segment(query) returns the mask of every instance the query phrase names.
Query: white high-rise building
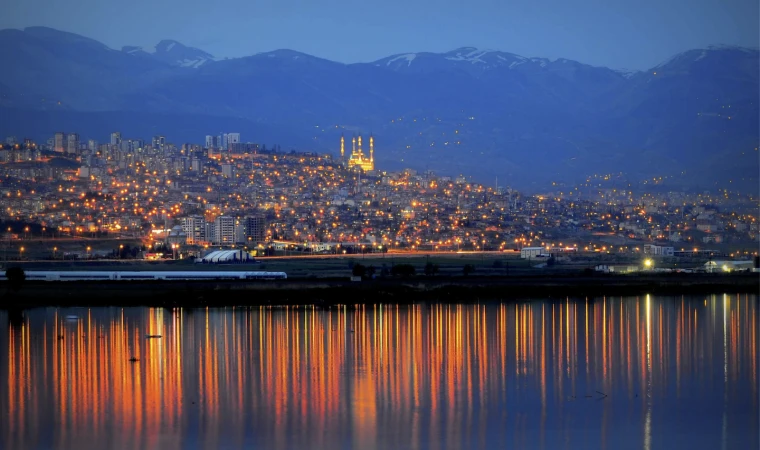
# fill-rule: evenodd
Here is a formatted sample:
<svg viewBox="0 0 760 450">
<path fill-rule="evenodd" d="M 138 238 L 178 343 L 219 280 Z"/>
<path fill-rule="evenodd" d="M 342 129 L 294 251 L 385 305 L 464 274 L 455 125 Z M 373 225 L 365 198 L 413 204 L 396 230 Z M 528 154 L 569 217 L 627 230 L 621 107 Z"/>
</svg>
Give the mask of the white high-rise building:
<svg viewBox="0 0 760 450">
<path fill-rule="evenodd" d="M 121 142 L 121 133 L 119 132 L 112 132 L 110 138 L 110 144 L 113 146 L 119 146 Z"/>
<path fill-rule="evenodd" d="M 54 136 L 54 142 L 53 147 L 54 151 L 60 153 L 65 153 L 67 145 L 66 134 L 62 132 L 57 132 Z"/>
<path fill-rule="evenodd" d="M 215 136 L 207 135 L 206 134 L 205 143 L 205 148 L 210 149 L 214 148 L 215 146 Z"/>
<path fill-rule="evenodd" d="M 195 244 L 206 241 L 206 226 L 205 219 L 201 216 L 192 216 L 188 217 L 181 218 L 181 223 L 182 229 L 186 236 L 188 244 Z"/>
<path fill-rule="evenodd" d="M 240 133 L 228 133 L 227 136 L 227 141 L 225 147 L 225 148 L 229 148 L 229 145 L 232 144 L 240 143 Z"/>
<path fill-rule="evenodd" d="M 215 220 L 215 233 L 214 244 L 235 244 L 235 218 L 232 216 L 218 216 Z"/>
<path fill-rule="evenodd" d="M 79 135 L 75 133 L 70 133 L 72 134 L 67 135 L 67 148 L 66 152 L 69 154 L 78 154 L 79 150 Z"/>
</svg>

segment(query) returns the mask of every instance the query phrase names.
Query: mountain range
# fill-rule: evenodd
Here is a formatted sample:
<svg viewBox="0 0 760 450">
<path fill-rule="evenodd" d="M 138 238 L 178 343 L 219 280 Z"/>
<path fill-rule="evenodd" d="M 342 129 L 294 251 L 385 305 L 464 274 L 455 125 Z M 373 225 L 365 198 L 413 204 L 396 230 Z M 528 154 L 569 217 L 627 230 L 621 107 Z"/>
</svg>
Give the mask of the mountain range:
<svg viewBox="0 0 760 450">
<path fill-rule="evenodd" d="M 465 47 L 442 53 L 410 53 L 393 55 L 371 63 L 342 64 L 290 50 L 278 50 L 240 58 L 218 59 L 203 51 L 167 39 L 150 48 L 127 46 L 118 51 L 87 37 L 43 27 L 0 30 L 0 134 L 46 139 L 57 131 L 78 132 L 85 138 L 105 140 L 112 130 L 143 139 L 161 133 L 173 142 L 203 142 L 205 135 L 228 131 L 241 132 L 243 140 L 303 150 L 337 153 L 340 134 L 373 133 L 376 139 L 376 164 L 382 171 L 402 168 L 431 169 L 452 175 L 465 174 L 484 182 L 498 176 L 501 183 L 523 188 L 547 186 L 551 182 L 575 182 L 593 174 L 625 173 L 628 180 L 667 176 L 685 186 L 758 189 L 759 50 L 725 46 L 685 51 L 647 71 L 620 71 L 565 59 L 525 57 L 510 53 Z"/>
</svg>

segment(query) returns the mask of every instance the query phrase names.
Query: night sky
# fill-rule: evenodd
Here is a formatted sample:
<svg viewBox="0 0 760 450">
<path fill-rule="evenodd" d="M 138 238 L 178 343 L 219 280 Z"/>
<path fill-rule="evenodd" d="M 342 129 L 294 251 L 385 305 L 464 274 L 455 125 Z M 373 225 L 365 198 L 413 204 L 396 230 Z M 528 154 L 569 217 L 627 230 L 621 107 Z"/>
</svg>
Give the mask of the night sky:
<svg viewBox="0 0 760 450">
<path fill-rule="evenodd" d="M 2 0 L 0 28 L 21 28 L 39 24 L 92 37 L 114 48 L 126 45 L 151 46 L 163 39 L 174 39 L 187 45 L 201 48 L 219 57 L 238 57 L 281 48 L 287 48 L 342 62 L 367 62 L 397 53 L 425 51 L 442 52 L 465 46 L 507 51 L 526 56 L 574 59 L 585 63 L 621 69 L 647 69 L 681 51 L 713 44 L 724 44 L 758 47 L 759 14 L 758 0 L 644 0 L 630 1 L 608 0 L 535 0 L 519 1 L 497 0 L 387 0 L 370 2 L 343 0 L 129 0 L 115 1 L 89 0 Z"/>
</svg>

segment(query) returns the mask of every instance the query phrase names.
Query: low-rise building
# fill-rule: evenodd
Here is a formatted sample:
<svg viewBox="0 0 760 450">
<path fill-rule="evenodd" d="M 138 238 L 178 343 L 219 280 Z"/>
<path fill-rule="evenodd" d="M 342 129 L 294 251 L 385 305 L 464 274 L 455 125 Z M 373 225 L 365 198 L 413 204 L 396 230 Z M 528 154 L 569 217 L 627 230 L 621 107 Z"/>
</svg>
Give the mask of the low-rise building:
<svg viewBox="0 0 760 450">
<path fill-rule="evenodd" d="M 713 260 L 703 264 L 707 272 L 722 272 L 745 271 L 751 271 L 754 267 L 754 262 L 751 260 Z"/>
<path fill-rule="evenodd" d="M 645 255 L 666 257 L 670 257 L 674 256 L 674 247 L 661 246 L 650 244 L 645 244 L 644 247 L 644 253 Z"/>
<path fill-rule="evenodd" d="M 531 259 L 543 257 L 548 257 L 549 255 L 547 251 L 542 247 L 525 247 L 521 249 L 521 259 Z"/>
</svg>

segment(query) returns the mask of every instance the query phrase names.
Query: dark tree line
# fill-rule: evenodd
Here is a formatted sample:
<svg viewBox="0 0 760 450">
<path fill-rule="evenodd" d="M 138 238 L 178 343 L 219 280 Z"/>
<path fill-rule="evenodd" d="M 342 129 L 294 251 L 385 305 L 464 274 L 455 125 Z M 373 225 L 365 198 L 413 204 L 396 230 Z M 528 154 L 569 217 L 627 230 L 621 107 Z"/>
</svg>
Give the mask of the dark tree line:
<svg viewBox="0 0 760 450">
<path fill-rule="evenodd" d="M 132 247 L 128 244 L 118 249 L 113 249 L 113 254 L 118 256 L 119 259 L 124 259 L 137 258 L 137 257 L 141 251 L 145 251 L 146 247 L 144 246 L 138 246 Z"/>
</svg>

